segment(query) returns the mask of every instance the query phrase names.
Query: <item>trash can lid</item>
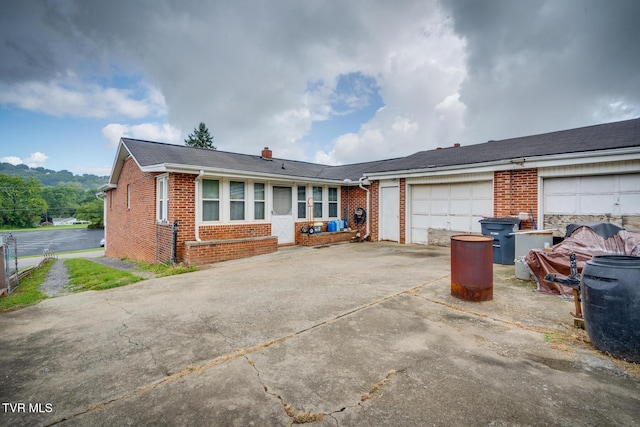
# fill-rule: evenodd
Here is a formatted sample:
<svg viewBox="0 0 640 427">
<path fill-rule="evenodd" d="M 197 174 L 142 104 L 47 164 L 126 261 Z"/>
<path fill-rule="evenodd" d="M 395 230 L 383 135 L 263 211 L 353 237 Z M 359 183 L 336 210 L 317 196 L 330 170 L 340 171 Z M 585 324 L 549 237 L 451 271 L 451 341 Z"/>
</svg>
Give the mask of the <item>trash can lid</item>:
<svg viewBox="0 0 640 427">
<path fill-rule="evenodd" d="M 481 223 L 490 223 L 509 224 L 518 224 L 522 221 L 518 218 L 516 217 L 505 217 L 501 218 L 485 218 L 478 221 Z"/>
</svg>

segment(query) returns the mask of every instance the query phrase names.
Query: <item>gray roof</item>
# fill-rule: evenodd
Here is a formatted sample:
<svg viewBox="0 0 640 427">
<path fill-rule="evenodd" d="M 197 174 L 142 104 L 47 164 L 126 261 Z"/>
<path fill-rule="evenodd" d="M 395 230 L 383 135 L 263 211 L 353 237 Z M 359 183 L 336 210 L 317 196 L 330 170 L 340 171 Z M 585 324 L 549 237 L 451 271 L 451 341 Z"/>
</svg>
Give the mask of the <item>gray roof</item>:
<svg viewBox="0 0 640 427">
<path fill-rule="evenodd" d="M 215 169 L 314 179 L 342 181 L 347 178 L 356 181 L 364 174 L 421 169 L 429 167 L 441 167 L 476 164 L 504 160 L 586 152 L 633 147 L 640 147 L 640 119 L 624 121 L 536 135 L 488 142 L 474 145 L 422 151 L 406 157 L 346 165 L 332 166 L 278 158 L 266 160 L 257 155 L 251 155 L 162 143 L 123 138 L 122 143 L 140 166 L 144 168 L 170 164 L 187 168 Z"/>
<path fill-rule="evenodd" d="M 377 167 L 373 170 L 366 170 L 370 173 L 452 166 L 467 165 L 505 160 L 588 152 L 635 147 L 640 147 L 640 118 L 618 122 L 591 126 L 542 134 L 488 142 L 467 146 L 453 147 L 419 152 L 398 160 Z"/>
</svg>

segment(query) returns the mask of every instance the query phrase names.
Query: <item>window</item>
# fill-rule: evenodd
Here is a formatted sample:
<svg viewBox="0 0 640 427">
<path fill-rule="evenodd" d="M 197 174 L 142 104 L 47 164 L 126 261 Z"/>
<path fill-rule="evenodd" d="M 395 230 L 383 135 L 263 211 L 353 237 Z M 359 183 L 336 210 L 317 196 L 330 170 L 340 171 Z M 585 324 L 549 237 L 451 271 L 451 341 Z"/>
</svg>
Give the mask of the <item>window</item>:
<svg viewBox="0 0 640 427">
<path fill-rule="evenodd" d="M 131 207 L 131 186 L 129 183 L 127 186 L 127 209 L 130 209 Z"/>
<path fill-rule="evenodd" d="M 230 220 L 245 220 L 245 182 L 230 181 Z"/>
<path fill-rule="evenodd" d="M 158 222 L 168 222 L 168 176 L 164 175 L 156 179 L 156 216 Z"/>
<path fill-rule="evenodd" d="M 254 183 L 254 220 L 265 220 L 265 183 Z"/>
<path fill-rule="evenodd" d="M 202 179 L 202 221 L 219 221 L 220 186 L 218 180 L 214 180 Z"/>
<path fill-rule="evenodd" d="M 338 218 L 338 189 L 333 187 L 328 187 L 328 196 L 329 218 Z"/>
<path fill-rule="evenodd" d="M 307 208 L 306 201 L 306 187 L 304 186 L 298 186 L 297 189 L 297 199 L 298 211 L 297 218 L 302 219 L 306 218 L 306 212 Z"/>
<path fill-rule="evenodd" d="M 323 214 L 322 203 L 323 198 L 323 194 L 322 187 L 315 187 L 314 185 L 313 190 L 313 195 L 314 207 L 313 205 L 314 213 L 314 217 L 317 218 L 322 218 Z"/>
</svg>

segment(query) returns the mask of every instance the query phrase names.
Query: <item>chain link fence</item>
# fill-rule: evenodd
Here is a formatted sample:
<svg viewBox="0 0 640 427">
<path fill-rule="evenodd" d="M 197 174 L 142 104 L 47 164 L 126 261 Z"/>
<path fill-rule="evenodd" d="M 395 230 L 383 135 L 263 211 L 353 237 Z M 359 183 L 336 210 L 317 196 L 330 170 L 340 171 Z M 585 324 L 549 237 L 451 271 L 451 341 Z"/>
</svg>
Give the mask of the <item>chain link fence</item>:
<svg viewBox="0 0 640 427">
<path fill-rule="evenodd" d="M 0 241 L 0 253 L 1 251 L 0 262 L 0 288 L 6 289 L 7 294 L 13 292 L 19 285 L 18 259 L 17 252 L 17 238 L 10 234 L 6 235 L 3 235 Z"/>
</svg>

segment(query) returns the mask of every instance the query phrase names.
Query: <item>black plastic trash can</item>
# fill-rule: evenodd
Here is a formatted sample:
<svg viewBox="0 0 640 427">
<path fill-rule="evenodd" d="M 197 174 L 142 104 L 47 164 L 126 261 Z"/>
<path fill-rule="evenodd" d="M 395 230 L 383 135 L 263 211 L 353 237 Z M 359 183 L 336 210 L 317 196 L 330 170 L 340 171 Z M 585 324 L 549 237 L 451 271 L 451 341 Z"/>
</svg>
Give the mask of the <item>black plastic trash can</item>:
<svg viewBox="0 0 640 427">
<path fill-rule="evenodd" d="M 515 258 L 515 237 L 512 233 L 518 230 L 520 225 L 520 219 L 511 217 L 504 218 L 487 218 L 480 220 L 482 233 L 483 235 L 493 237 L 493 264 L 513 265 Z"/>
<path fill-rule="evenodd" d="M 600 350 L 630 362 L 640 363 L 640 257 L 605 255 L 595 256 L 587 262 L 582 272 L 581 288 L 584 317 L 586 329 L 593 345 Z"/>
</svg>

